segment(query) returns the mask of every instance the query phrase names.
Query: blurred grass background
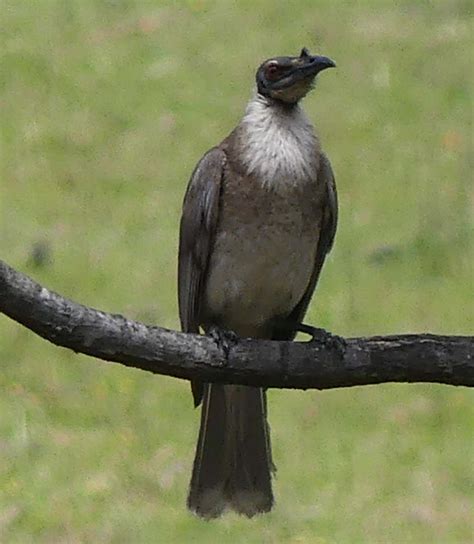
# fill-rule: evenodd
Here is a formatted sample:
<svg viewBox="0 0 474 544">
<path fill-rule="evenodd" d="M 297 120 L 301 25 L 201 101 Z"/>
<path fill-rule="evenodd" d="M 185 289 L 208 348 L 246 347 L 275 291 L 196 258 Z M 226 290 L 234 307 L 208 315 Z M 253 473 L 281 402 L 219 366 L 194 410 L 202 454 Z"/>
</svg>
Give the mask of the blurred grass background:
<svg viewBox="0 0 474 544">
<path fill-rule="evenodd" d="M 297 54 L 302 45 L 336 59 L 339 69 L 324 74 L 304 107 L 317 126 L 336 173 L 340 197 L 340 222 L 336 245 L 324 271 L 308 320 L 345 336 L 427 331 L 450 334 L 473 334 L 472 155 L 473 83 L 472 2 L 462 0 L 242 2 L 103 0 L 1 0 L 1 100 L 0 257 L 52 289 L 85 304 L 177 329 L 176 250 L 181 201 L 189 175 L 200 156 L 235 126 L 250 95 L 257 64 L 275 54 Z M 164 542 L 293 543 L 465 543 L 473 541 L 474 475 L 474 395 L 465 389 L 430 385 L 389 385 L 320 392 L 271 391 L 269 396 L 274 452 L 279 471 L 275 483 L 277 506 L 272 514 L 251 521 L 231 515 L 210 524 L 188 515 L 184 506 L 198 424 L 187 383 L 103 363 L 53 347 L 4 317 L 0 323 L 0 543 Z"/>
</svg>

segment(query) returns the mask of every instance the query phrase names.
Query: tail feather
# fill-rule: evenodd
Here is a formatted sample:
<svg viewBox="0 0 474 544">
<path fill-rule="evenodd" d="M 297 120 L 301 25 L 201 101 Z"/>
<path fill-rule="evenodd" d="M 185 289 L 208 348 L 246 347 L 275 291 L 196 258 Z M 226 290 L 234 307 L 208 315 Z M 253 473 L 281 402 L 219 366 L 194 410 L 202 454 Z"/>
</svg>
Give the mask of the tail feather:
<svg viewBox="0 0 474 544">
<path fill-rule="evenodd" d="M 269 511 L 274 503 L 271 485 L 271 472 L 272 466 L 268 428 L 266 420 L 265 392 L 261 389 L 249 387 L 212 384 L 206 386 L 203 402 L 200 430 L 188 500 L 188 508 L 205 518 L 218 517 L 227 507 L 249 517 L 259 513 Z"/>
<path fill-rule="evenodd" d="M 225 429 L 226 414 L 224 388 L 219 385 L 210 384 L 205 386 L 201 411 L 201 422 L 187 504 L 189 509 L 202 517 L 209 518 L 220 517 L 225 507 L 225 478 L 223 456 L 224 442 L 225 438 L 223 433 L 215 432 L 214 428 Z"/>
</svg>

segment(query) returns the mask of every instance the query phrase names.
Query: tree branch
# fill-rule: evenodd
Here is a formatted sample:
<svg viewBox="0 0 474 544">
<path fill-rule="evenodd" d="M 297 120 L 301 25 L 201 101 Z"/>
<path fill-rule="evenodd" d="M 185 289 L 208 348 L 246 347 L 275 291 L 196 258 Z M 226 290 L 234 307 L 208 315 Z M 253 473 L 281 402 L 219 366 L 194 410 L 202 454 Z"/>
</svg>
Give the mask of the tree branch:
<svg viewBox="0 0 474 544">
<path fill-rule="evenodd" d="M 262 340 L 240 340 L 232 346 L 227 358 L 212 339 L 202 336 L 182 333 L 129 320 L 120 315 L 106 313 L 76 303 L 46 289 L 0 260 L 0 311 L 42 337 L 57 345 L 101 359 L 152 372 L 181 378 L 269 387 L 306 389 L 310 388 L 323 389 L 390 382 L 434 382 L 453 385 L 474 386 L 474 337 L 450 336 L 438 336 L 429 334 L 343 339 L 339 342 L 282 342 Z"/>
</svg>

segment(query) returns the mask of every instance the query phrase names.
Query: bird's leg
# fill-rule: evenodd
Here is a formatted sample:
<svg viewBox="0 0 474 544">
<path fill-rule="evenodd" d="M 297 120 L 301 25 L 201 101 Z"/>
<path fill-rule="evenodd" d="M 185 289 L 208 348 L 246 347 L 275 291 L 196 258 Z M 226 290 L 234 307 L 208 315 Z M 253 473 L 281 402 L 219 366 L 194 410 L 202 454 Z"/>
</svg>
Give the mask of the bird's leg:
<svg viewBox="0 0 474 544">
<path fill-rule="evenodd" d="M 224 352 L 226 360 L 228 359 L 229 353 L 232 346 L 236 344 L 238 340 L 238 336 L 234 332 L 229 330 L 223 329 L 215 325 L 211 325 L 206 331 L 206 334 L 211 337 L 219 348 Z"/>
<path fill-rule="evenodd" d="M 331 348 L 336 348 L 342 350 L 345 348 L 346 344 L 343 338 L 337 335 L 334 335 L 325 329 L 312 326 L 301 323 L 297 325 L 296 330 L 303 333 L 307 334 L 311 336 L 310 342 L 316 342 L 324 345 Z"/>
<path fill-rule="evenodd" d="M 316 327 L 302 323 L 298 323 L 294 325 L 294 330 L 311 336 L 311 341 L 319 342 L 321 343 L 325 343 L 334 336 L 331 333 L 322 328 Z"/>
<path fill-rule="evenodd" d="M 307 334 L 311 337 L 310 342 L 315 342 L 324 345 L 328 347 L 333 347 L 342 350 L 346 346 L 344 339 L 325 330 L 325 329 L 316 327 L 302 323 L 291 323 L 289 325 L 293 331 L 302 333 Z"/>
</svg>

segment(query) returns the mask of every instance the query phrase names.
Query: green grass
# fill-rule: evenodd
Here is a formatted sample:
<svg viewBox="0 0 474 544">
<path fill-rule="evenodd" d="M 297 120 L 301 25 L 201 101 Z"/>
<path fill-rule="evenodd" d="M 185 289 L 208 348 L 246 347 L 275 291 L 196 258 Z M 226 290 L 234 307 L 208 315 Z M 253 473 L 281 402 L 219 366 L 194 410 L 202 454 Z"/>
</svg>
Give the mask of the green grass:
<svg viewBox="0 0 474 544">
<path fill-rule="evenodd" d="M 336 59 L 339 69 L 323 74 L 316 91 L 304 102 L 336 170 L 340 197 L 340 223 L 335 248 L 326 266 L 308 320 L 347 336 L 425 331 L 450 334 L 471 334 L 474 327 L 472 217 L 472 4 L 467 1 L 350 1 L 248 2 L 96 0 L 3 0 L 0 5 L 1 43 L 0 98 L 1 116 L 0 257 L 54 290 L 83 303 L 168 327 L 178 327 L 175 282 L 177 236 L 181 201 L 190 172 L 203 152 L 224 137 L 238 121 L 251 90 L 256 65 L 274 54 L 296 54 L 303 45 Z M 209 524 L 187 514 L 184 505 L 198 423 L 186 383 L 102 363 L 53 347 L 6 318 L 0 320 L 0 543 L 187 543 L 469 543 L 474 539 L 474 423 L 473 394 L 465 389 L 430 385 L 389 385 L 320 392 L 270 391 L 271 424 L 278 476 L 275 482 L 277 505 L 273 513 L 250 521 L 230 515 Z M 38 244 L 48 247 L 49 259 L 40 267 L 32 257 Z"/>
</svg>

